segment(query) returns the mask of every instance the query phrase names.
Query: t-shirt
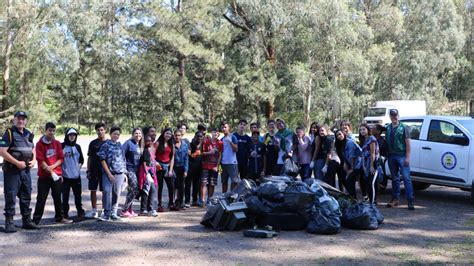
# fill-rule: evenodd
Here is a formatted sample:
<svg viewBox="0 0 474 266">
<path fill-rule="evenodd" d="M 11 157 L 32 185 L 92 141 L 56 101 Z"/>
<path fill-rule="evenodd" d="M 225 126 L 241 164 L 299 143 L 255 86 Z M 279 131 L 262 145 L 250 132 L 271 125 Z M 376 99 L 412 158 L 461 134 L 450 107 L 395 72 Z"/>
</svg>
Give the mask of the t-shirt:
<svg viewBox="0 0 474 266">
<path fill-rule="evenodd" d="M 94 139 L 96 140 L 91 141 L 88 148 L 88 152 L 87 154 L 89 158 L 90 162 L 90 166 L 89 173 L 91 177 L 97 178 L 101 176 L 102 174 L 102 167 L 101 165 L 99 156 L 97 154 L 99 151 L 101 147 L 106 141 L 107 140 Z"/>
<path fill-rule="evenodd" d="M 136 172 L 138 169 L 140 165 L 140 161 L 141 153 L 139 145 L 138 145 L 134 139 L 129 139 L 122 145 L 122 149 L 126 160 L 127 169 L 130 169 Z"/>
<path fill-rule="evenodd" d="M 156 155 L 156 160 L 159 162 L 166 164 L 170 162 L 171 160 L 171 147 L 167 145 L 164 149 L 165 150 L 160 150 L 159 146 L 158 148 L 157 146 Z"/>
<path fill-rule="evenodd" d="M 210 139 L 208 139 L 204 142 L 203 147 L 203 152 L 208 152 L 216 148 L 217 148 L 218 152 L 213 154 L 207 155 L 203 155 L 202 168 L 205 170 L 211 170 L 216 167 L 218 166 L 218 161 L 220 153 L 222 153 L 223 149 L 223 145 L 222 141 L 218 140 L 213 141 Z"/>
<path fill-rule="evenodd" d="M 191 142 L 191 155 L 195 154 L 193 155 L 195 156 L 190 156 L 189 159 L 189 165 L 190 169 L 194 169 L 194 170 L 198 171 L 201 166 L 202 168 L 202 155 L 197 153 L 198 147 L 197 143 L 193 142 Z M 202 149 L 202 145 L 198 148 L 201 149 Z"/>
<path fill-rule="evenodd" d="M 221 140 L 223 143 L 223 152 L 221 162 L 223 164 L 237 164 L 237 158 L 236 153 L 232 148 L 231 143 L 238 144 L 238 141 L 236 136 L 232 134 L 228 135 L 230 136 L 224 136 Z"/>
<path fill-rule="evenodd" d="M 333 148 L 335 139 L 334 140 L 334 136 L 331 135 L 331 136 L 320 137 L 321 144 L 320 148 L 316 157 L 316 159 L 326 159 L 327 154 L 330 153 Z"/>
<path fill-rule="evenodd" d="M 236 131 L 233 135 L 237 138 L 238 142 L 237 160 L 239 165 L 243 166 L 247 166 L 247 164 L 249 156 L 249 151 L 252 144 L 252 140 L 251 137 L 245 134 L 243 135 L 239 135 Z"/>
<path fill-rule="evenodd" d="M 257 143 L 253 143 L 251 144 L 248 165 L 248 169 L 249 173 L 258 174 L 262 173 L 263 167 L 263 162 L 265 151 L 265 145 L 261 142 L 260 141 Z M 255 151 L 255 155 L 252 157 L 251 153 Z"/>
<path fill-rule="evenodd" d="M 299 164 L 310 164 L 312 155 L 310 142 L 311 142 L 310 138 L 308 136 L 304 136 L 303 139 L 303 143 L 301 143 L 298 141 L 297 151 L 296 156 L 298 165 Z"/>
<path fill-rule="evenodd" d="M 264 140 L 266 159 L 267 162 L 266 165 L 270 173 L 270 169 L 273 169 L 273 166 L 277 164 L 278 154 L 278 149 L 275 145 L 275 136 L 271 136 L 271 135 L 267 133 Z"/>
</svg>

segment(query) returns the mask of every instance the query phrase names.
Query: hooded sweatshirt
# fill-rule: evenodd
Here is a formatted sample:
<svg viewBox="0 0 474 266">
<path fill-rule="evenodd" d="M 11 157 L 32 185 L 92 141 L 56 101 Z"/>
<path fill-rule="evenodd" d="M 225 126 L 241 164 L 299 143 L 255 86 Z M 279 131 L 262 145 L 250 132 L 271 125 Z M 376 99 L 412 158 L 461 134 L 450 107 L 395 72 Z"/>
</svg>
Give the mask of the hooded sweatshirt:
<svg viewBox="0 0 474 266">
<path fill-rule="evenodd" d="M 64 156 L 64 161 L 62 167 L 63 177 L 72 179 L 76 179 L 80 178 L 80 170 L 81 170 L 80 166 L 84 163 L 84 159 L 81 147 L 76 143 L 77 137 L 77 132 L 76 135 L 76 141 L 70 142 L 68 136 L 74 134 L 71 128 L 70 130 L 66 131 L 66 135 L 64 141 L 62 145 Z M 76 132 L 78 131 L 73 131 Z"/>
<path fill-rule="evenodd" d="M 50 142 L 44 135 L 37 143 L 36 148 L 35 146 L 36 152 L 36 156 L 38 164 L 38 174 L 39 178 L 47 178 L 51 177 L 51 173 L 45 170 L 41 166 L 42 162 L 44 162 L 48 165 L 52 165 L 59 160 L 64 160 L 64 156 L 62 148 L 60 142 L 54 139 Z M 62 169 L 61 165 L 54 169 L 55 173 L 60 176 L 62 175 Z"/>
</svg>

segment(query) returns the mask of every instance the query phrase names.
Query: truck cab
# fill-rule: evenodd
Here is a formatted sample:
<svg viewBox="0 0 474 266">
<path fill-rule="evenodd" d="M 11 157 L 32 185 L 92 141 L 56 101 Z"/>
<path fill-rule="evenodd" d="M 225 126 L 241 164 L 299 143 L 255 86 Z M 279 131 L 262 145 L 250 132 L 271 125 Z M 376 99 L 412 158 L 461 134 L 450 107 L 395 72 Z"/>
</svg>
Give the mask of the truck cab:
<svg viewBox="0 0 474 266">
<path fill-rule="evenodd" d="M 428 188 L 432 184 L 459 188 L 463 190 L 471 191 L 471 199 L 474 204 L 474 118 L 468 117 L 444 116 L 416 116 L 402 118 L 399 120 L 408 127 L 411 149 L 410 167 L 412 180 L 415 190 L 420 190 Z M 386 164 L 386 170 L 389 174 L 388 164 Z"/>
</svg>

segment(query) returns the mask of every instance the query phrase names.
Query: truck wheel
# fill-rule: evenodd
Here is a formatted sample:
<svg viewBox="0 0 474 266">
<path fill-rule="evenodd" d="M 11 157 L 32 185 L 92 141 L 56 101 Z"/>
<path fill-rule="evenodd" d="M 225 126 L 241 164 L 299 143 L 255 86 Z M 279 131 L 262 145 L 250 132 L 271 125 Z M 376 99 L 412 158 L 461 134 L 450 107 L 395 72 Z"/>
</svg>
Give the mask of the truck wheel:
<svg viewBox="0 0 474 266">
<path fill-rule="evenodd" d="M 427 183 L 425 183 L 413 181 L 412 183 L 413 185 L 413 189 L 416 191 L 420 191 L 425 190 L 429 187 L 430 187 L 431 184 Z"/>
</svg>

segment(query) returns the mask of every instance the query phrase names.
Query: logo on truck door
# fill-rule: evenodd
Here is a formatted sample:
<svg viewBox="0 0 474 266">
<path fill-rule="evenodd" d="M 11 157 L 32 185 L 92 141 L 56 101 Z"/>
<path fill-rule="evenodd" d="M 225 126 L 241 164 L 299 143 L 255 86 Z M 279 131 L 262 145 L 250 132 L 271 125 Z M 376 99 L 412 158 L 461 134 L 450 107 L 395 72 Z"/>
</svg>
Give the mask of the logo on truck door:
<svg viewBox="0 0 474 266">
<path fill-rule="evenodd" d="M 443 167 L 448 170 L 452 170 L 456 167 L 457 161 L 457 159 L 455 155 L 451 152 L 446 152 L 442 155 L 441 160 L 441 162 Z"/>
</svg>

